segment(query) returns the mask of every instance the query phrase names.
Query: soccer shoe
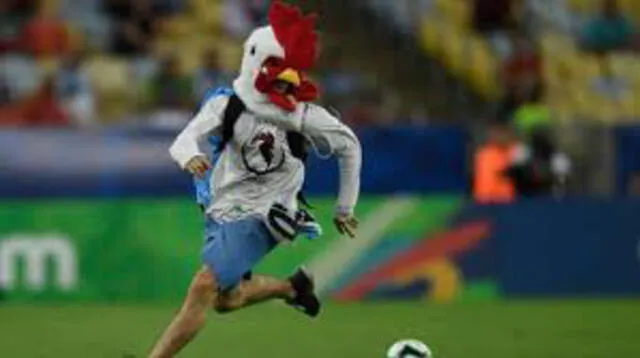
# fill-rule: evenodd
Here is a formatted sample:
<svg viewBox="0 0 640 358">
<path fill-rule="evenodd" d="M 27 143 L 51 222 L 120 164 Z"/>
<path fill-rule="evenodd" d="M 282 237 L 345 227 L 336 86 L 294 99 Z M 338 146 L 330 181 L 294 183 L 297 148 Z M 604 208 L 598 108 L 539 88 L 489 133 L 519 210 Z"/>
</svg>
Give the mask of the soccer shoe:
<svg viewBox="0 0 640 358">
<path fill-rule="evenodd" d="M 295 292 L 295 298 L 285 301 L 290 305 L 312 318 L 319 315 L 321 308 L 321 303 L 316 295 L 314 291 L 315 287 L 313 279 L 310 274 L 303 269 L 300 269 L 288 279 L 292 286 Z"/>
</svg>

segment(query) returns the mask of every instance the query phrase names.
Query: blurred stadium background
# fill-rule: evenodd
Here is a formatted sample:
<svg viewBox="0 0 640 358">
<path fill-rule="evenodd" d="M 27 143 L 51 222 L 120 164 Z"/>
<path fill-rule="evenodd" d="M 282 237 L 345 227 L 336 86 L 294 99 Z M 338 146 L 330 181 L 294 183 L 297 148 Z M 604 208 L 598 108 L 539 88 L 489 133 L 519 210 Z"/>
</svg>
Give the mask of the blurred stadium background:
<svg viewBox="0 0 640 358">
<path fill-rule="evenodd" d="M 312 323 L 275 304 L 216 318 L 184 357 L 381 357 L 394 340 L 412 337 L 426 341 L 439 357 L 545 358 L 632 357 L 640 353 L 640 198 L 640 0 L 308 0 L 299 3 L 320 13 L 324 47 L 322 65 L 313 76 L 324 86 L 323 103 L 336 108 L 359 135 L 365 150 L 360 238 L 354 242 L 340 238 L 330 224 L 336 186 L 336 163 L 311 159 L 307 187 L 327 235 L 318 242 L 300 241 L 275 253 L 262 264 L 261 271 L 285 275 L 303 262 L 317 275 L 322 293 L 332 302 L 323 318 Z M 242 39 L 263 20 L 268 0 L 1 0 L 0 15 L 0 357 L 141 357 L 176 309 L 198 262 L 202 220 L 191 194 L 190 179 L 171 163 L 166 148 L 209 89 L 230 84 L 239 63 Z"/>
</svg>

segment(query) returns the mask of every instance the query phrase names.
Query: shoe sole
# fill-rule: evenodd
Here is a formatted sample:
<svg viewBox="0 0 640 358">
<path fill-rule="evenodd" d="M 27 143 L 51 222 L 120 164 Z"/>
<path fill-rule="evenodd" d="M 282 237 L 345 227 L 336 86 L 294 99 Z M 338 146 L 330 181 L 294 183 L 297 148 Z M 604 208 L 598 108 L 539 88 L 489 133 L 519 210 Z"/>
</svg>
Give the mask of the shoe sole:
<svg viewBox="0 0 640 358">
<path fill-rule="evenodd" d="M 305 309 L 301 306 L 294 305 L 294 308 L 306 314 L 311 318 L 314 319 L 318 317 L 321 310 L 322 304 L 315 291 L 315 277 L 305 266 L 300 266 L 297 272 L 301 272 L 309 280 L 310 284 L 310 292 L 317 300 L 319 305 L 319 309 L 317 314 L 312 316 L 307 314 Z"/>
</svg>

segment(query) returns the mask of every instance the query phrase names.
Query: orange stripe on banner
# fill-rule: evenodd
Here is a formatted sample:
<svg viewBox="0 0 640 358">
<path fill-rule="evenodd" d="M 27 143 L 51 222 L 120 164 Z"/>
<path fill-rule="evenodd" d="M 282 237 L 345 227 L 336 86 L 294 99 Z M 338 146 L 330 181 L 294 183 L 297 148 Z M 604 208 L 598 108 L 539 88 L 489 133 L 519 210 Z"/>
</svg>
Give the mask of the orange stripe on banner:
<svg viewBox="0 0 640 358">
<path fill-rule="evenodd" d="M 408 249 L 378 268 L 364 275 L 353 284 L 338 292 L 334 297 L 339 300 L 360 300 L 377 287 L 380 282 L 393 278 L 412 266 L 425 263 L 432 260 L 450 256 L 472 249 L 490 234 L 490 223 L 485 221 L 479 221 L 466 224 L 447 232 L 439 234 L 432 238 L 425 238 L 416 245 Z"/>
</svg>

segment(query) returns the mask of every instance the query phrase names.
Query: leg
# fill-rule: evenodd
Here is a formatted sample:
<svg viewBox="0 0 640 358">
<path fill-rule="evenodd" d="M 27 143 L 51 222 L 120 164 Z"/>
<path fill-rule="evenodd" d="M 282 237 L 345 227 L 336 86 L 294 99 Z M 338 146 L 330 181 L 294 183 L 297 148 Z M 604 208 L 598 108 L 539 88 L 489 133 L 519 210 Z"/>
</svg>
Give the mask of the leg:
<svg viewBox="0 0 640 358">
<path fill-rule="evenodd" d="M 225 313 L 229 312 L 272 299 L 283 299 L 289 305 L 301 311 L 305 314 L 311 317 L 316 317 L 320 312 L 321 308 L 321 304 L 314 291 L 314 283 L 312 278 L 305 270 L 301 269 L 286 280 L 281 280 L 267 276 L 257 276 L 249 280 L 245 280 L 234 289 L 226 294 L 220 295 L 214 304 L 214 309 L 220 313 Z"/>
<path fill-rule="evenodd" d="M 257 218 L 248 218 L 242 220 L 229 222 L 221 224 L 211 223 L 208 232 L 208 239 L 202 254 L 204 263 L 214 272 L 221 294 L 213 303 L 213 308 L 219 312 L 229 312 L 243 307 L 247 305 L 278 297 L 286 298 L 293 295 L 291 286 L 288 282 L 265 276 L 245 277 L 248 272 L 276 247 L 277 243 L 268 231 L 261 220 Z"/>
<path fill-rule="evenodd" d="M 217 300 L 214 303 L 214 309 L 220 313 L 227 313 L 255 304 L 274 299 L 292 300 L 295 296 L 295 292 L 290 281 L 286 280 L 280 280 L 271 276 L 254 275 L 251 279 L 243 281 L 232 290 L 227 293 L 219 295 Z"/>
<path fill-rule="evenodd" d="M 213 305 L 217 295 L 217 284 L 214 276 L 208 268 L 202 268 L 194 277 L 190 286 L 184 303 L 178 314 L 173 320 L 153 349 L 148 358 L 168 358 L 173 357 L 193 339 L 204 326 L 206 319 L 207 310 Z"/>
<path fill-rule="evenodd" d="M 247 279 L 244 275 L 248 272 L 263 258 L 276 247 L 277 243 L 267 229 L 262 221 L 256 218 L 249 218 L 242 220 L 220 224 L 209 221 L 207 227 L 207 242 L 203 251 L 202 256 L 205 263 L 214 274 L 221 293 L 213 303 L 213 308 L 219 312 L 230 312 L 244 307 L 271 299 L 279 298 L 296 307 L 302 307 L 307 315 L 314 316 L 318 314 L 320 305 L 313 291 L 313 279 L 301 270 L 286 281 L 266 276 L 257 276 Z"/>
</svg>

